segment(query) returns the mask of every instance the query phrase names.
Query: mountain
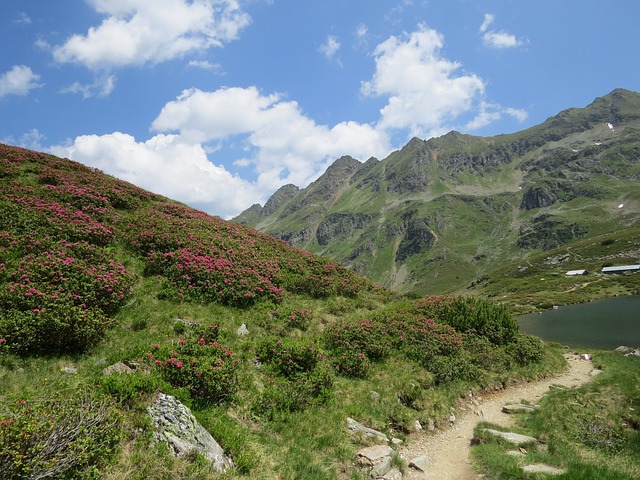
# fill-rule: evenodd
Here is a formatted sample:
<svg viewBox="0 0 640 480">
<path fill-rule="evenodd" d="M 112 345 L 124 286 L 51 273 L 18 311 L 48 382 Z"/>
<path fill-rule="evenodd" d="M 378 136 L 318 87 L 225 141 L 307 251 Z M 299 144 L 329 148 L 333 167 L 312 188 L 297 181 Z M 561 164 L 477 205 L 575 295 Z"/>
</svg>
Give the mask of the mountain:
<svg viewBox="0 0 640 480">
<path fill-rule="evenodd" d="M 532 255 L 563 247 L 580 240 L 639 227 L 640 220 L 640 93 L 617 89 L 585 107 L 568 109 L 538 125 L 516 133 L 489 137 L 480 137 L 453 132 L 427 141 L 414 138 L 405 146 L 381 161 L 374 158 L 362 163 L 348 156 L 339 159 L 317 180 L 301 191 L 290 185 L 278 191 L 263 208 L 256 204 L 233 220 L 249 225 L 299 247 L 332 259 L 380 284 L 400 291 L 422 294 L 458 291 L 487 278 L 496 268 L 512 263 L 524 262 Z"/>
</svg>

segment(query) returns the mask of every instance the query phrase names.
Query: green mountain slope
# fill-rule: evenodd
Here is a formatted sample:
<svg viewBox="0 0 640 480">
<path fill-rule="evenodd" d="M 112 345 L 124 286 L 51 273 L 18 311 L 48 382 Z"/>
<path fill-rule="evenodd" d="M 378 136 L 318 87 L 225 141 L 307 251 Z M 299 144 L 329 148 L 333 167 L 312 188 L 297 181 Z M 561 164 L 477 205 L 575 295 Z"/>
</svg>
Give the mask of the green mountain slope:
<svg viewBox="0 0 640 480">
<path fill-rule="evenodd" d="M 363 164 L 344 156 L 307 188 L 296 192 L 287 186 L 287 197 L 278 192 L 277 208 L 266 211 L 257 204 L 234 219 L 308 250 L 335 260 L 378 283 L 400 291 L 422 294 L 459 291 L 495 274 L 494 269 L 511 263 L 526 262 L 527 258 L 579 240 L 635 228 L 640 222 L 640 93 L 617 89 L 586 107 L 566 110 L 538 125 L 517 133 L 492 137 L 478 137 L 451 132 L 441 137 L 424 141 L 414 138 L 404 147 L 383 160 L 371 159 Z"/>
</svg>

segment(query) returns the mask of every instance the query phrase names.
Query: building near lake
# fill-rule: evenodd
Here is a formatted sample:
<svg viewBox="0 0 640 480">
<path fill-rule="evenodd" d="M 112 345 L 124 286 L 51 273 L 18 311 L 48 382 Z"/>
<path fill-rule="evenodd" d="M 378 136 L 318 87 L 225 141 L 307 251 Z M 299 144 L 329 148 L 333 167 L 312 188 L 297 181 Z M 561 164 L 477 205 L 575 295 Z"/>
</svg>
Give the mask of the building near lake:
<svg viewBox="0 0 640 480">
<path fill-rule="evenodd" d="M 629 265 L 617 266 L 603 267 L 601 271 L 602 273 L 609 274 L 620 273 L 640 271 L 640 264 L 636 265 Z"/>
<path fill-rule="evenodd" d="M 587 270 L 585 269 L 580 269 L 578 270 L 571 270 L 566 272 L 565 275 L 568 276 L 584 275 L 588 274 Z"/>
</svg>

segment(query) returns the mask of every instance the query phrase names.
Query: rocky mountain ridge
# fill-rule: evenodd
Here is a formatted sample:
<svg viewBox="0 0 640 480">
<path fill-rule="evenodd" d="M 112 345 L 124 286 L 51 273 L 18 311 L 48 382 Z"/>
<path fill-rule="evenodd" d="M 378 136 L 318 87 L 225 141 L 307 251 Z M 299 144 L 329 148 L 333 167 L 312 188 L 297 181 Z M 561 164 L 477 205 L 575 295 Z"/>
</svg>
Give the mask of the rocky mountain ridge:
<svg viewBox="0 0 640 480">
<path fill-rule="evenodd" d="M 568 109 L 538 125 L 516 133 L 491 137 L 478 137 L 453 131 L 441 137 L 424 140 L 414 138 L 401 149 L 381 160 L 374 158 L 362 163 L 348 156 L 341 157 L 317 180 L 304 189 L 288 186 L 282 187 L 263 207 L 253 206 L 235 219 L 300 247 L 336 260 L 379 283 L 401 290 L 421 293 L 449 291 L 463 288 L 499 264 L 527 257 L 532 252 L 552 249 L 578 239 L 636 225 L 640 222 L 640 194 L 636 185 L 640 177 L 640 93 L 617 89 L 586 107 Z"/>
</svg>

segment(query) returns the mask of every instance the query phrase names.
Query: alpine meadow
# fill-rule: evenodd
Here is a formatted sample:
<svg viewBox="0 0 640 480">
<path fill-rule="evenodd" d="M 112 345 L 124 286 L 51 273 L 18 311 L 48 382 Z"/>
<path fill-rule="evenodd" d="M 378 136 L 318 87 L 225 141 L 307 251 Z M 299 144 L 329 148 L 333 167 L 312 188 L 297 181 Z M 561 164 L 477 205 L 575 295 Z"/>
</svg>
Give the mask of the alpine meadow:
<svg viewBox="0 0 640 480">
<path fill-rule="evenodd" d="M 308 479 L 424 478 L 415 463 L 400 454 L 401 446 L 455 427 L 462 414 L 481 410 L 480 401 L 518 385 L 526 385 L 567 371 L 564 355 L 574 350 L 520 332 L 514 314 L 605 297 L 640 294 L 640 273 L 604 275 L 603 266 L 640 264 L 640 93 L 617 89 L 586 107 L 567 110 L 530 129 L 507 135 L 479 137 L 452 132 L 426 141 L 415 138 L 385 159 L 341 157 L 317 180 L 304 189 L 286 184 L 264 206 L 255 205 L 229 222 L 67 159 L 0 143 L 0 471 L 5 479 Z M 595 351 L 592 362 L 600 373 L 582 387 L 556 389 L 516 419 L 516 432 L 534 437 L 518 449 L 527 461 L 558 467 L 558 479 L 631 479 L 640 477 L 640 372 L 638 356 Z M 478 478 L 543 478 L 525 471 L 505 440 L 492 438 L 481 425 L 474 436 L 473 459 Z M 385 447 L 384 460 L 369 461 L 366 447 Z M 566 276 L 567 270 L 585 269 L 585 275 Z"/>
</svg>

